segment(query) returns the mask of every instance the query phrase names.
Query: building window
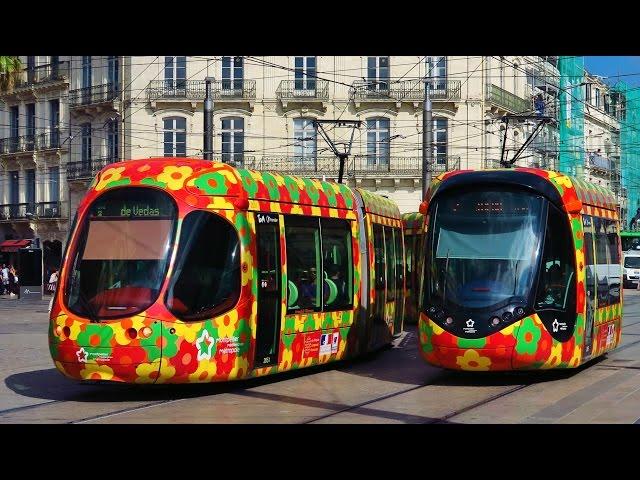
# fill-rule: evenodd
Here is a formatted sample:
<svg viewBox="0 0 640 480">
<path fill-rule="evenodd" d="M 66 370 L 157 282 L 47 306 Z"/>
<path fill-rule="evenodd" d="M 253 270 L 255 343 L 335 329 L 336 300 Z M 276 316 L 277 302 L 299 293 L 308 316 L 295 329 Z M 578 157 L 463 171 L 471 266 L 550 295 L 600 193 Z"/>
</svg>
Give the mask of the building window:
<svg viewBox="0 0 640 480">
<path fill-rule="evenodd" d="M 228 117 L 221 120 L 222 127 L 221 131 L 222 143 L 222 161 L 227 162 L 231 161 L 240 162 L 243 160 L 244 146 L 244 119 L 240 117 Z"/>
<path fill-rule="evenodd" d="M 19 136 L 19 106 L 11 106 L 10 109 L 10 134 L 12 146 L 12 151 L 14 151 L 17 146 L 17 139 Z"/>
<path fill-rule="evenodd" d="M 448 124 L 447 118 L 434 118 L 434 125 L 433 137 L 434 145 L 434 153 L 436 164 L 441 165 L 446 165 L 447 156 Z"/>
<path fill-rule="evenodd" d="M 164 157 L 182 157 L 186 156 L 186 118 L 182 117 L 171 117 L 163 119 L 164 129 Z"/>
<path fill-rule="evenodd" d="M 34 150 L 35 138 L 36 119 L 35 112 L 35 103 L 25 104 L 26 110 L 26 147 L 28 151 Z"/>
<path fill-rule="evenodd" d="M 60 106 L 59 99 L 49 100 L 49 113 L 50 141 L 49 145 L 51 148 L 55 148 L 59 147 L 60 143 L 59 133 L 60 111 Z"/>
<path fill-rule="evenodd" d="M 446 90 L 447 70 L 447 56 L 434 56 L 432 57 L 428 57 L 427 62 L 427 75 L 431 77 L 432 90 Z"/>
<path fill-rule="evenodd" d="M 295 90 L 316 90 L 316 80 L 317 64 L 315 56 L 309 56 L 305 57 L 295 57 Z"/>
<path fill-rule="evenodd" d="M 30 84 L 34 82 L 35 80 L 35 71 L 36 63 L 35 56 L 27 56 L 27 82 Z"/>
<path fill-rule="evenodd" d="M 92 56 L 82 56 L 82 88 L 89 89 L 92 85 Z"/>
<path fill-rule="evenodd" d="M 378 90 L 389 91 L 389 57 L 368 57 L 367 64 L 367 74 L 368 90 Z"/>
<path fill-rule="evenodd" d="M 9 171 L 10 178 L 9 191 L 9 200 L 11 204 L 19 204 L 19 171 Z"/>
<path fill-rule="evenodd" d="M 107 154 L 108 158 L 112 161 L 116 161 L 119 157 L 119 143 L 118 120 L 114 119 L 108 121 L 107 126 Z"/>
<path fill-rule="evenodd" d="M 25 183 L 26 191 L 26 197 L 25 199 L 28 204 L 28 211 L 35 214 L 35 169 L 29 169 L 25 170 L 26 176 L 26 185 Z"/>
<path fill-rule="evenodd" d="M 294 119 L 294 140 L 295 138 L 294 149 L 295 163 L 299 165 L 310 164 L 314 164 L 317 153 L 317 130 L 315 125 L 313 119 L 303 118 Z"/>
<path fill-rule="evenodd" d="M 378 165 L 388 166 L 390 153 L 389 127 L 390 123 L 388 118 L 373 118 L 367 120 L 367 164 L 371 166 Z"/>
<path fill-rule="evenodd" d="M 165 80 L 165 88 L 171 91 L 184 93 L 186 88 L 186 56 L 165 57 L 165 68 L 164 72 Z"/>
<path fill-rule="evenodd" d="M 49 202 L 59 202 L 59 167 L 49 167 Z"/>
<path fill-rule="evenodd" d="M 600 106 L 600 90 L 599 88 L 595 88 L 595 96 L 594 101 L 595 99 L 595 104 L 596 108 L 599 108 Z"/>
<path fill-rule="evenodd" d="M 92 154 L 92 140 L 91 136 L 92 132 L 91 123 L 86 123 L 81 125 L 81 161 L 87 165 L 91 160 Z"/>
<path fill-rule="evenodd" d="M 108 81 L 111 90 L 118 91 L 119 83 L 119 62 L 117 56 L 108 56 Z"/>
<path fill-rule="evenodd" d="M 590 103 L 591 103 L 591 92 L 592 94 L 591 85 L 589 84 L 585 84 L 585 102 Z"/>
<path fill-rule="evenodd" d="M 223 94 L 227 91 L 241 91 L 243 88 L 243 57 L 239 56 L 234 57 L 226 56 L 222 58 L 222 88 Z"/>
</svg>

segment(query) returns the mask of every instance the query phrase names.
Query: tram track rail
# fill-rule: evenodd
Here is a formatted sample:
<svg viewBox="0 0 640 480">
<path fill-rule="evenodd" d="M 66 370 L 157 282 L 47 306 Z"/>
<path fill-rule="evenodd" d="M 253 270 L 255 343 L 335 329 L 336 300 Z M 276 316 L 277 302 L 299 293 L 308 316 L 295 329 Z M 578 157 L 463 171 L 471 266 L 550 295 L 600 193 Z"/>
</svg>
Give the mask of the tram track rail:
<svg viewBox="0 0 640 480">
<path fill-rule="evenodd" d="M 353 412 L 357 413 L 358 409 L 389 399 L 431 386 L 442 385 L 442 382 L 455 377 L 460 372 L 446 372 L 434 380 L 375 397 L 337 410 L 308 419 L 303 424 L 313 423 L 346 413 Z M 503 391 L 494 393 L 482 399 L 473 402 L 437 418 L 430 419 L 420 423 L 430 424 L 451 423 L 451 419 L 505 397 L 536 384 L 538 382 L 528 382 L 509 386 Z M 94 421 L 161 406 L 201 397 L 196 395 L 187 395 L 182 397 L 158 400 L 112 411 L 71 420 L 63 423 L 76 424 L 89 423 Z M 0 410 L 0 422 L 4 415 L 30 410 L 49 407 L 58 404 L 71 403 L 75 400 L 53 400 L 51 401 Z M 236 393 L 247 389 L 246 387 L 229 384 L 229 388 L 224 388 L 213 396 L 223 393 Z M 613 354 L 623 351 L 640 343 L 640 339 L 619 347 L 608 353 Z M 600 367 L 610 369 L 632 368 L 636 369 L 640 368 L 623 365 L 600 364 Z M 134 392 L 138 386 L 126 388 L 126 392 Z M 622 327 L 624 329 L 640 323 L 639 321 Z"/>
</svg>

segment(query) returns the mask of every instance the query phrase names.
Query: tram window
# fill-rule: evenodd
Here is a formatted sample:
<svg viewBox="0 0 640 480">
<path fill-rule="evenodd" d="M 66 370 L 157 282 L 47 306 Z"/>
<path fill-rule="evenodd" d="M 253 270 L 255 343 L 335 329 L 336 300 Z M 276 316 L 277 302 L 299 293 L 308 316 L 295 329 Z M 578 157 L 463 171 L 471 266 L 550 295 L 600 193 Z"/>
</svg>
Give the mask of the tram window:
<svg viewBox="0 0 640 480">
<path fill-rule="evenodd" d="M 322 270 L 321 261 L 319 218 L 309 218 L 290 216 L 285 216 L 285 223 L 286 249 L 287 255 L 287 269 L 288 281 L 292 282 L 298 292 L 298 300 L 292 305 L 288 305 L 288 312 L 294 312 L 300 310 L 309 310 L 320 311 L 322 306 L 322 291 L 317 280 L 318 274 Z"/>
<path fill-rule="evenodd" d="M 596 246 L 596 264 L 595 269 L 597 288 L 598 308 L 610 305 L 610 291 L 616 289 L 615 284 L 619 282 L 619 277 L 617 280 L 609 275 L 609 267 L 611 262 L 611 258 L 609 248 L 609 241 L 607 235 L 607 220 L 602 218 L 594 217 L 595 242 Z"/>
<path fill-rule="evenodd" d="M 233 226 L 220 216 L 206 211 L 196 211 L 187 215 L 182 223 L 179 246 L 172 280 L 168 289 L 166 303 L 169 309 L 178 317 L 185 320 L 199 320 L 213 317 L 231 309 L 237 302 L 240 292 L 240 245 L 238 235 Z"/>
<path fill-rule="evenodd" d="M 404 262 L 402 244 L 402 238 L 400 229 L 393 229 L 394 236 L 394 240 L 396 256 L 396 290 L 398 298 L 400 299 L 404 298 L 403 270 L 404 266 Z"/>
<path fill-rule="evenodd" d="M 584 227 L 585 260 L 586 283 L 587 297 L 593 302 L 596 294 L 595 283 L 595 270 L 596 268 L 594 256 L 594 248 L 593 235 L 592 231 L 593 227 L 593 218 L 585 216 Z"/>
<path fill-rule="evenodd" d="M 353 275 L 352 247 L 350 223 L 348 221 L 322 218 L 321 223 L 321 237 L 323 257 L 322 267 L 325 286 L 324 290 L 323 311 L 351 309 L 352 303 Z"/>
<path fill-rule="evenodd" d="M 575 275 L 574 251 L 572 236 L 566 216 L 553 206 L 549 205 L 547 224 L 541 268 L 537 292 L 536 306 L 539 310 L 548 308 L 565 311 L 575 306 L 575 286 L 576 282 Z"/>
<path fill-rule="evenodd" d="M 379 318 L 384 318 L 384 307 L 385 285 L 386 281 L 385 274 L 385 257 L 383 225 L 374 224 L 373 228 L 375 274 L 374 290 L 375 288 L 375 316 Z"/>
<path fill-rule="evenodd" d="M 385 247 L 386 257 L 385 257 L 387 285 L 387 295 L 386 302 L 395 301 L 396 295 L 396 286 L 393 280 L 395 277 L 396 255 L 393 234 L 393 229 L 390 227 L 384 227 L 385 239 Z"/>
<path fill-rule="evenodd" d="M 412 287 L 413 255 L 413 247 L 415 238 L 412 234 L 411 236 L 407 235 L 405 238 L 405 245 L 406 267 L 406 287 L 409 291 Z"/>
</svg>

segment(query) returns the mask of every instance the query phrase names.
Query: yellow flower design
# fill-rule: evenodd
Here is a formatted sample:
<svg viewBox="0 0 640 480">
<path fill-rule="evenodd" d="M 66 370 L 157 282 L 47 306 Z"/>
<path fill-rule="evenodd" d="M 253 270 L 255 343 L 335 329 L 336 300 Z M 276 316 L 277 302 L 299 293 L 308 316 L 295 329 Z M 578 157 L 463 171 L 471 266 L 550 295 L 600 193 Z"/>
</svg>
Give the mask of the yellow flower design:
<svg viewBox="0 0 640 480">
<path fill-rule="evenodd" d="M 145 165 L 138 168 L 137 171 L 142 173 L 143 172 L 150 170 L 151 166 L 147 164 L 145 164 Z"/>
<path fill-rule="evenodd" d="M 248 249 L 242 249 L 244 250 L 242 258 L 243 259 L 242 272 L 242 286 L 246 285 L 251 281 L 253 274 L 253 257 Z M 247 268 L 245 270 L 245 263 Z"/>
<path fill-rule="evenodd" d="M 463 370 L 478 371 L 488 371 L 491 364 L 490 358 L 481 356 L 476 350 L 470 349 L 465 351 L 464 356 L 456 356 L 456 362 Z"/>
<path fill-rule="evenodd" d="M 113 378 L 113 371 L 109 366 L 93 363 L 87 363 L 84 369 L 80 370 L 80 375 L 82 379 L 99 380 L 109 380 Z"/>
<path fill-rule="evenodd" d="M 576 254 L 576 262 L 581 271 L 584 270 L 585 264 L 584 254 L 582 249 L 577 249 L 575 250 Z"/>
<path fill-rule="evenodd" d="M 56 326 L 60 326 L 62 328 L 69 326 L 70 330 L 70 334 L 69 337 L 65 337 L 64 334 L 60 335 L 61 340 L 69 339 L 75 341 L 80 333 L 82 322 L 75 320 L 69 322 L 68 317 L 66 314 L 61 314 L 55 319 Z M 71 325 L 67 324 L 71 323 Z"/>
<path fill-rule="evenodd" d="M 214 321 L 218 329 L 218 334 L 219 338 L 230 337 L 234 336 L 238 323 L 238 314 L 237 310 L 231 310 L 230 312 L 222 316 L 217 317 Z"/>
<path fill-rule="evenodd" d="M 201 360 L 196 371 L 189 375 L 189 380 L 193 382 L 204 382 L 214 377 L 217 370 L 215 361 Z"/>
<path fill-rule="evenodd" d="M 432 330 L 434 335 L 441 335 L 443 332 L 444 334 L 444 329 L 439 326 L 434 322 L 430 320 L 429 321 L 429 326 L 430 326 Z"/>
<path fill-rule="evenodd" d="M 554 344 L 551 349 L 551 352 L 547 360 L 540 368 L 543 369 L 556 368 L 561 362 L 562 349 L 562 345 L 560 342 L 554 341 Z"/>
<path fill-rule="evenodd" d="M 201 323 L 188 323 L 176 322 L 171 325 L 175 330 L 175 335 L 182 338 L 189 343 L 194 343 L 196 340 L 199 331 L 202 325 Z"/>
<path fill-rule="evenodd" d="M 246 357 L 236 357 L 235 361 L 234 366 L 229 374 L 229 379 L 236 378 L 240 378 L 246 376 L 248 369 L 248 362 Z"/>
<path fill-rule="evenodd" d="M 175 374 L 175 367 L 169 364 L 168 359 L 163 357 L 160 362 L 160 368 L 159 375 L 157 383 L 163 383 L 168 380 L 172 378 Z"/>
<path fill-rule="evenodd" d="M 108 183 L 119 180 L 123 171 L 125 170 L 125 167 L 119 167 L 115 168 L 114 167 L 106 169 L 100 176 L 100 179 L 95 188 L 96 191 L 100 191 L 105 188 Z"/>
<path fill-rule="evenodd" d="M 520 320 L 500 330 L 500 333 L 505 336 L 509 336 L 513 335 L 514 331 L 522 322 L 522 320 Z"/>
<path fill-rule="evenodd" d="M 559 175 L 559 176 L 553 179 L 560 185 L 567 188 L 572 188 L 573 186 L 571 180 L 568 176 L 563 175 Z"/>
<path fill-rule="evenodd" d="M 142 363 L 136 367 L 136 373 L 138 377 L 135 381 L 137 383 L 152 383 L 155 381 L 159 374 L 158 370 L 159 366 L 158 362 L 154 362 L 152 363 Z"/>
<path fill-rule="evenodd" d="M 165 183 L 170 190 L 178 190 L 182 188 L 185 181 L 193 172 L 192 168 L 188 166 L 165 166 L 162 173 L 157 176 L 157 181 Z"/>
<path fill-rule="evenodd" d="M 215 196 L 211 197 L 212 203 L 208 204 L 206 208 L 211 209 L 232 209 L 234 208 L 233 204 L 224 197 L 220 196 Z"/>
<path fill-rule="evenodd" d="M 303 210 L 302 209 L 299 205 L 295 204 L 292 208 L 291 210 L 291 214 L 303 214 Z"/>
<path fill-rule="evenodd" d="M 290 369 L 292 364 L 293 352 L 291 349 L 285 349 L 283 352 L 282 359 L 279 365 L 278 370 L 281 371 Z"/>
<path fill-rule="evenodd" d="M 233 172 L 225 169 L 226 170 L 222 170 L 218 171 L 225 179 L 227 181 L 231 184 L 237 184 L 238 180 Z"/>
<path fill-rule="evenodd" d="M 278 186 L 285 186 L 284 177 L 278 174 L 275 174 L 274 172 L 273 176 L 275 179 Z"/>
<path fill-rule="evenodd" d="M 113 330 L 116 341 L 119 345 L 126 345 L 130 344 L 132 340 L 127 333 L 128 328 L 135 328 L 139 332 L 145 325 L 146 316 L 146 312 L 141 313 L 143 314 L 133 316 L 130 321 L 125 320 L 121 323 L 121 327 L 114 326 Z"/>
</svg>

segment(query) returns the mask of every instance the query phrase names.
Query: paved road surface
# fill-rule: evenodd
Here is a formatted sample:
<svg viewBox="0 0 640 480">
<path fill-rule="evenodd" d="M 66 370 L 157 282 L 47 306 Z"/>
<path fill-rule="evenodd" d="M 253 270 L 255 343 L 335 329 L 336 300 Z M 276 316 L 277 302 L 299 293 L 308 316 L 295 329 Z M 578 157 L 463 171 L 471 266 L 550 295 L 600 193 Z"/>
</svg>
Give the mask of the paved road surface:
<svg viewBox="0 0 640 480">
<path fill-rule="evenodd" d="M 0 374 L 4 380 L 0 387 L 0 423 L 384 423 L 640 423 L 640 291 L 625 290 L 625 301 L 622 345 L 615 351 L 577 370 L 552 372 L 479 374 L 448 372 L 425 364 L 417 353 L 416 327 L 412 326 L 393 346 L 362 359 L 272 377 L 225 384 L 170 386 L 100 385 L 75 382 L 60 375 L 53 366 L 46 347 L 47 302 L 31 302 L 27 305 L 11 300 L 0 300 Z"/>
</svg>

